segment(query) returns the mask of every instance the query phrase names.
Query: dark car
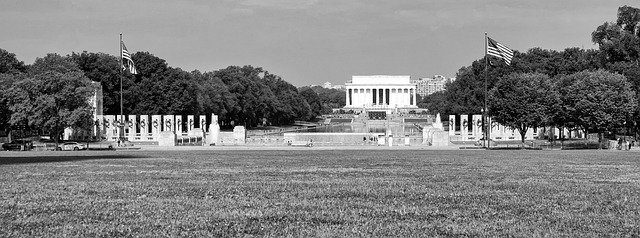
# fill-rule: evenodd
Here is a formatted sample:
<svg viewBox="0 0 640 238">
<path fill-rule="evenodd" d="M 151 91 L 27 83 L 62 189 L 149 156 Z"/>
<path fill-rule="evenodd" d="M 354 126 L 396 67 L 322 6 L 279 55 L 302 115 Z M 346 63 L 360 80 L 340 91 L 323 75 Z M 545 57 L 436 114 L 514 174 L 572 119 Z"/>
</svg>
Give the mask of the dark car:
<svg viewBox="0 0 640 238">
<path fill-rule="evenodd" d="M 2 150 L 7 151 L 13 151 L 30 150 L 32 146 L 32 142 L 31 141 L 21 140 L 14 140 L 13 142 L 7 143 L 2 144 Z"/>
</svg>

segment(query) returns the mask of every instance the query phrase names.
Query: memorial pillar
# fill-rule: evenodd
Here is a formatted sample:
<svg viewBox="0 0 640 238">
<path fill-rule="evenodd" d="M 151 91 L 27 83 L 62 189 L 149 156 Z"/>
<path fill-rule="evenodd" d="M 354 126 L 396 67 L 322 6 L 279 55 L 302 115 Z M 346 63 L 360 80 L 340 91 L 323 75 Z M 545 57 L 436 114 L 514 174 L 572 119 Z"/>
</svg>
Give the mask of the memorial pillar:
<svg viewBox="0 0 640 238">
<path fill-rule="evenodd" d="M 204 115 L 199 115 L 199 128 L 201 128 L 206 134 L 208 127 L 207 129 L 206 122 L 206 116 Z"/>
<path fill-rule="evenodd" d="M 477 139 L 479 139 L 483 137 L 482 129 L 482 115 L 472 115 L 472 126 L 473 124 L 472 131 L 472 135 Z"/>
<path fill-rule="evenodd" d="M 176 123 L 175 122 L 176 133 L 178 135 L 182 135 L 183 131 L 184 132 L 182 116 L 180 114 L 178 117 L 177 115 L 175 119 Z"/>
<path fill-rule="evenodd" d="M 209 125 L 209 132 L 207 135 L 206 140 L 206 144 L 210 145 L 214 145 L 219 144 L 219 141 L 220 127 L 218 123 L 218 116 L 212 113 L 211 118 L 211 122 Z"/>
<path fill-rule="evenodd" d="M 455 135 L 455 123 L 456 125 L 455 115 L 449 115 L 449 135 L 451 136 Z"/>
<path fill-rule="evenodd" d="M 106 140 L 113 141 L 114 141 L 114 133 L 115 117 L 112 115 L 104 115 L 103 118 L 104 133 L 106 138 Z"/>
<path fill-rule="evenodd" d="M 465 114 L 459 116 L 461 117 L 460 120 L 461 136 L 463 141 L 466 141 L 468 138 L 468 123 L 469 125 L 468 119 L 468 115 L 463 115 Z"/>
<path fill-rule="evenodd" d="M 187 133 L 191 132 L 194 128 L 195 121 L 194 120 L 194 116 L 192 115 L 188 115 L 187 118 Z"/>
<path fill-rule="evenodd" d="M 124 130 L 125 126 L 123 126 L 125 121 L 122 115 L 116 115 L 116 124 L 115 122 L 116 130 L 116 137 L 118 140 L 122 136 L 123 138 L 126 137 L 125 132 Z"/>
<path fill-rule="evenodd" d="M 151 118 L 151 123 L 150 123 L 152 134 L 153 140 L 158 140 L 160 132 L 161 132 L 162 120 L 160 115 L 152 115 Z"/>
<path fill-rule="evenodd" d="M 147 141 L 145 140 L 149 140 L 149 120 L 148 115 L 140 115 L 140 121 L 138 125 L 139 125 L 140 133 L 140 140 Z"/>
<path fill-rule="evenodd" d="M 128 130 L 128 139 L 129 141 L 140 140 L 140 135 L 138 135 L 137 124 L 136 115 L 129 115 L 128 118 L 126 126 Z"/>
<path fill-rule="evenodd" d="M 175 120 L 175 116 L 173 115 L 164 115 L 162 121 L 163 123 L 161 132 L 162 131 L 172 131 L 172 133 L 175 129 L 173 125 L 174 125 Z"/>
</svg>

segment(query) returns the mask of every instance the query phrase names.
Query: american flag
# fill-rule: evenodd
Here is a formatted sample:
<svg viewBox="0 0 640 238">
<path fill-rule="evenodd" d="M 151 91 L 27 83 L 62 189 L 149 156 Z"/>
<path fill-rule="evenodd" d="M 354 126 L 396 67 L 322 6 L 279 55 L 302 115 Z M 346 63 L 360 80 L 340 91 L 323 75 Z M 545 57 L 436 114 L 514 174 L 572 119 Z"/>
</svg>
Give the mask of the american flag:
<svg viewBox="0 0 640 238">
<path fill-rule="evenodd" d="M 487 50 L 486 54 L 502 58 L 509 66 L 513 57 L 513 51 L 507 47 L 492 39 L 488 37 L 487 38 Z"/>
<path fill-rule="evenodd" d="M 137 74 L 137 72 L 133 61 L 124 43 L 124 42 L 121 41 L 122 53 L 121 52 L 122 62 L 122 67 L 124 71 L 125 69 L 126 71 L 127 67 L 132 74 Z"/>
</svg>

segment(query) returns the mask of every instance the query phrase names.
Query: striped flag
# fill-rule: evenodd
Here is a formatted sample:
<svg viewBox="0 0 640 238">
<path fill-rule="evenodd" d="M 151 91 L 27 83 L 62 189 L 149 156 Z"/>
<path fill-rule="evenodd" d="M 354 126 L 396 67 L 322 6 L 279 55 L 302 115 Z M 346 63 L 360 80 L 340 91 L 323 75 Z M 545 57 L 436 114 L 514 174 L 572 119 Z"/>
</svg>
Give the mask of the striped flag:
<svg viewBox="0 0 640 238">
<path fill-rule="evenodd" d="M 123 41 L 121 41 L 121 46 L 122 50 L 121 54 L 122 62 L 123 65 L 122 66 L 123 70 L 126 70 L 128 68 L 132 75 L 133 74 L 137 74 L 137 72 L 133 61 Z"/>
<path fill-rule="evenodd" d="M 513 57 L 513 51 L 507 47 L 492 39 L 488 37 L 487 38 L 487 45 L 486 50 L 487 50 L 486 54 L 498 57 L 498 58 L 502 58 L 509 66 Z"/>
</svg>

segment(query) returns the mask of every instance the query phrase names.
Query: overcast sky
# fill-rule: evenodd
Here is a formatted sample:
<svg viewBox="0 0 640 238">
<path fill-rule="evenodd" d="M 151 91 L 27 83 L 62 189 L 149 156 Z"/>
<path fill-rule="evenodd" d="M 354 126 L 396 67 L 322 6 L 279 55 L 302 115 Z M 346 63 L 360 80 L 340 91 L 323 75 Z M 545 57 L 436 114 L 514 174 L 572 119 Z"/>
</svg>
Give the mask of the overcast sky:
<svg viewBox="0 0 640 238">
<path fill-rule="evenodd" d="M 484 54 L 484 33 L 515 50 L 522 51 L 535 47 L 560 50 L 570 47 L 596 48 L 590 40 L 591 32 L 604 21 L 615 21 L 617 8 L 624 5 L 640 7 L 639 1 L 585 0 L 384 0 L 188 0 L 181 1 L 131 0 L 0 0 L 0 48 L 16 54 L 18 59 L 30 64 L 47 53 L 69 54 L 73 52 L 101 52 L 118 55 L 119 32 L 124 33 L 124 40 L 130 52 L 147 51 L 166 60 L 170 66 L 188 70 L 212 71 L 232 65 L 248 65 L 259 66 L 297 86 L 325 83 L 342 84 L 354 75 L 386 74 L 419 77 L 430 77 L 437 74 L 453 78 L 460 67 L 469 65 Z"/>
</svg>

